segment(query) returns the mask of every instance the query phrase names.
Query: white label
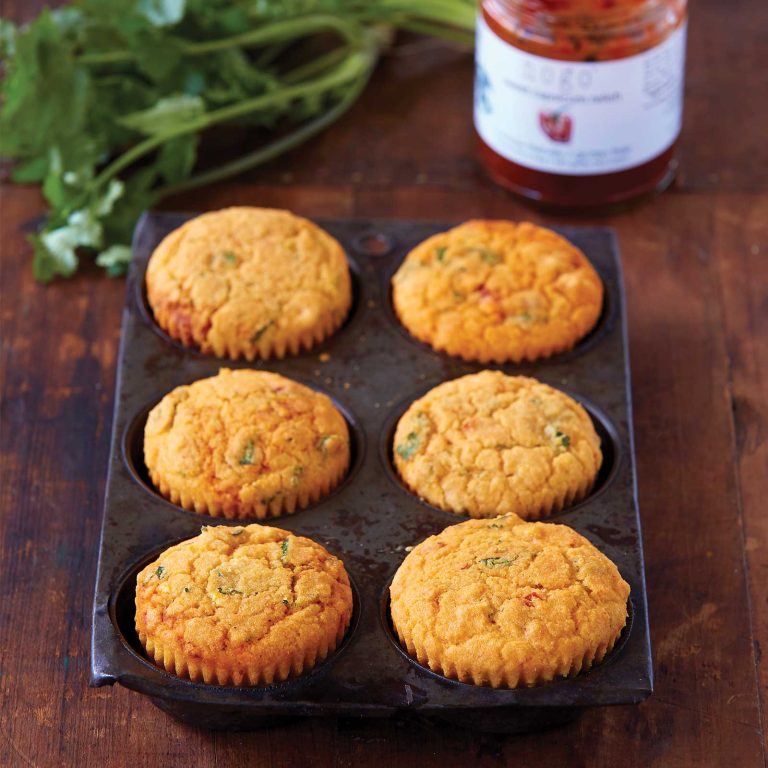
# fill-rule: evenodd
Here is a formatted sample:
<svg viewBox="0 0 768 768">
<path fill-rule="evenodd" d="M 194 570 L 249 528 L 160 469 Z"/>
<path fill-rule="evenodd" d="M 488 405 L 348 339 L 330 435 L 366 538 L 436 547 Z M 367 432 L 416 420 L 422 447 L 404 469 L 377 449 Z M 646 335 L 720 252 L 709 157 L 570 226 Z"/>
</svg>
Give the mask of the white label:
<svg viewBox="0 0 768 768">
<path fill-rule="evenodd" d="M 477 131 L 485 143 L 500 155 L 517 164 L 536 170 L 567 175 L 589 175 L 619 171 L 640 165 L 653 159 L 670 147 L 681 131 L 686 27 L 682 25 L 660 45 L 635 56 L 614 61 L 596 62 L 564 62 L 529 54 L 501 40 L 489 27 L 480 14 L 477 27 L 475 100 L 474 114 Z"/>
</svg>

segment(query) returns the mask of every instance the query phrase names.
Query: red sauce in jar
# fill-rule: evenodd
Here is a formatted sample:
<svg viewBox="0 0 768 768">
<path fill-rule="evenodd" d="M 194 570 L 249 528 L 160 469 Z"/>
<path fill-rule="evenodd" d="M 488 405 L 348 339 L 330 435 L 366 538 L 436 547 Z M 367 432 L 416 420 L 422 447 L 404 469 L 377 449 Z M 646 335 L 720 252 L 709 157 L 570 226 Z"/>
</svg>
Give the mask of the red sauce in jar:
<svg viewBox="0 0 768 768">
<path fill-rule="evenodd" d="M 674 176 L 676 147 L 681 122 L 686 10 L 686 0 L 482 0 L 478 26 L 475 119 L 483 159 L 492 179 L 517 193 L 545 204 L 573 208 L 605 207 L 666 187 Z"/>
</svg>

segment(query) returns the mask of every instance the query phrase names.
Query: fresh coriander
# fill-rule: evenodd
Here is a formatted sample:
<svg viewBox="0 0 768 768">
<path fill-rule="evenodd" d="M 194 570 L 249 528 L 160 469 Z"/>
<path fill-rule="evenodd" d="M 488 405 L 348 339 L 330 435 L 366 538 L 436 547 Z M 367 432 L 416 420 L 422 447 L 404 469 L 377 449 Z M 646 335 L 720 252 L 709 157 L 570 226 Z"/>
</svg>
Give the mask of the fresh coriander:
<svg viewBox="0 0 768 768">
<path fill-rule="evenodd" d="M 223 595 L 231 595 L 235 594 L 239 595 L 243 595 L 243 592 L 234 588 L 222 587 L 218 587 L 218 592 Z"/>
<path fill-rule="evenodd" d="M 482 558 L 477 561 L 486 567 L 491 568 L 503 567 L 511 565 L 515 560 L 503 557 L 495 556 L 493 557 Z"/>
<path fill-rule="evenodd" d="M 415 5 L 400 2 L 358 3 L 335 0 L 308 3 L 267 0 L 234 3 L 229 0 L 114 0 L 110 5 L 89 0 L 75 0 L 54 11 L 44 10 L 23 28 L 0 19 L 0 53 L 6 65 L 0 93 L 0 155 L 14 160 L 13 181 L 40 184 L 50 210 L 41 232 L 32 236 L 34 276 L 42 282 L 76 273 L 81 257 L 91 255 L 110 275 L 124 274 L 130 258 L 130 237 L 139 214 L 169 194 L 209 184 L 259 166 L 301 144 L 339 119 L 356 102 L 396 27 L 472 45 L 475 9 L 468 0 L 437 0 Z M 245 126 L 249 135 L 267 135 L 266 142 L 207 169 L 199 167 L 198 154 L 202 138 L 223 124 Z M 297 50 L 316 51 L 321 43 L 323 52 L 310 58 L 295 55 Z"/>
<path fill-rule="evenodd" d="M 159 582 L 159 580 L 163 580 L 162 579 L 167 570 L 163 565 L 158 565 L 156 569 L 151 572 L 151 573 L 145 581 L 147 583 L 153 578 L 157 578 Z"/>
<path fill-rule="evenodd" d="M 407 435 L 405 443 L 396 446 L 396 452 L 406 461 L 410 459 L 418 449 L 420 444 L 420 438 L 417 432 L 413 431 Z"/>
<path fill-rule="evenodd" d="M 259 341 L 270 328 L 275 324 L 274 320 L 270 320 L 258 328 L 250 338 L 250 343 L 255 344 L 259 342 Z"/>
<path fill-rule="evenodd" d="M 252 465 L 254 460 L 254 454 L 255 448 L 254 441 L 250 440 L 246 445 L 243 453 L 239 460 L 239 465 Z"/>
</svg>

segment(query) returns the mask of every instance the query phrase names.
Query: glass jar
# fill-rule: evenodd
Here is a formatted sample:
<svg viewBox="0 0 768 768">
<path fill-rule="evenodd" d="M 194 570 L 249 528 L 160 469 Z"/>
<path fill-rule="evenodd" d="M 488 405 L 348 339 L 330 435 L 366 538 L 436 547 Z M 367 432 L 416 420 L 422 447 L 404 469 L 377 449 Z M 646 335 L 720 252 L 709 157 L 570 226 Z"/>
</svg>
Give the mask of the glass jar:
<svg viewBox="0 0 768 768">
<path fill-rule="evenodd" d="M 666 187 L 672 181 L 677 165 L 675 154 L 682 116 L 687 0 L 482 0 L 478 20 L 476 51 L 475 120 L 483 160 L 494 181 L 532 200 L 557 207 L 578 208 L 606 207 Z"/>
</svg>

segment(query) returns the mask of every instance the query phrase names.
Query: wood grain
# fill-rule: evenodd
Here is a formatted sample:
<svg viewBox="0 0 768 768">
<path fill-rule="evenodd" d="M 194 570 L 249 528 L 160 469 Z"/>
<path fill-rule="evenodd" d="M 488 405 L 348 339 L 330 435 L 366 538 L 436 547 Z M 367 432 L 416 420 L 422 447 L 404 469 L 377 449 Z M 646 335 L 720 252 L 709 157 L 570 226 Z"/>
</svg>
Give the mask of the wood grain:
<svg viewBox="0 0 768 768">
<path fill-rule="evenodd" d="M 626 271 L 641 512 L 644 526 L 657 691 L 643 705 L 589 710 L 564 729 L 512 738 L 486 736 L 426 722 L 316 719 L 254 733 L 211 733 L 179 725 L 130 690 L 88 688 L 88 637 L 124 285 L 89 268 L 76 278 L 45 288 L 33 283 L 24 232 L 44 210 L 34 188 L 0 187 L 0 354 L 2 398 L 0 441 L 0 766 L 318 766 L 610 766 L 765 766 L 764 710 L 768 681 L 768 527 L 763 505 L 768 492 L 768 188 L 765 131 L 768 103 L 754 96 L 767 88 L 768 68 L 759 66 L 768 6 L 759 0 L 741 0 L 731 9 L 716 0 L 701 0 L 692 7 L 683 164 L 676 188 L 619 216 L 579 221 L 616 227 Z M 285 206 L 312 216 L 389 216 L 457 220 L 473 216 L 499 216 L 568 224 L 525 207 L 487 181 L 477 165 L 471 128 L 471 59 L 431 43 L 411 43 L 383 64 L 363 98 L 342 123 L 310 145 L 247 177 L 167 202 L 167 208 L 205 209 L 235 203 Z M 3 15 L 28 19 L 42 2 L 8 2 Z"/>
</svg>

